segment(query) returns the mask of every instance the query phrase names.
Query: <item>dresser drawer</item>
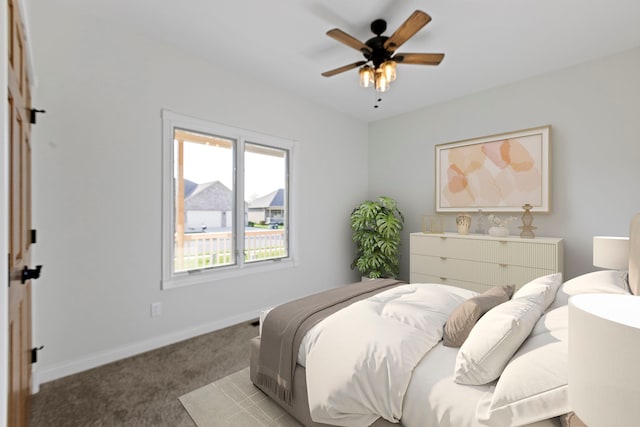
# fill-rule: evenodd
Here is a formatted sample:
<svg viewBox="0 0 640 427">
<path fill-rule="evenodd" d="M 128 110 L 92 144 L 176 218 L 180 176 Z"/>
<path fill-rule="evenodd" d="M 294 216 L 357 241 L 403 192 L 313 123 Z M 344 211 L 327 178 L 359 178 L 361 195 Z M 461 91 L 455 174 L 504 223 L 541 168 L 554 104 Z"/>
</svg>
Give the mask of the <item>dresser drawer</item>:
<svg viewBox="0 0 640 427">
<path fill-rule="evenodd" d="M 534 266 L 538 268 L 556 270 L 558 269 L 557 261 L 558 257 L 556 250 L 557 246 L 552 244 L 532 244 L 528 242 L 497 240 L 483 242 L 483 261 L 489 261 L 501 264 L 524 266 Z"/>
<path fill-rule="evenodd" d="M 471 260 L 465 260 L 454 258 L 411 254 L 410 264 L 411 268 L 411 274 L 427 275 L 453 281 L 459 281 L 482 284 L 489 287 L 507 284 L 514 284 L 517 288 L 538 277 L 553 273 L 556 270 L 525 266 L 493 263 Z"/>
<path fill-rule="evenodd" d="M 455 280 L 459 280 L 471 282 L 476 282 L 480 281 L 477 272 L 485 265 L 481 262 L 470 260 L 462 260 L 454 258 L 425 255 L 411 254 L 410 264 L 412 273 L 417 273 Z"/>
<path fill-rule="evenodd" d="M 489 239 L 480 237 L 476 239 L 449 235 L 426 235 L 412 234 L 410 239 L 411 253 L 415 254 L 426 255 L 511 265 L 530 266 L 544 269 L 559 270 L 558 261 L 557 244 L 551 243 L 541 243 L 534 241 L 525 241 L 509 239 Z"/>
<path fill-rule="evenodd" d="M 521 239 L 514 236 L 499 238 L 483 235 L 461 235 L 453 233 L 435 234 L 414 233 L 410 235 L 410 282 L 444 283 L 481 292 L 497 285 L 514 284 L 517 288 L 538 277 L 563 271 L 563 240 L 558 238 Z"/>
<path fill-rule="evenodd" d="M 482 241 L 472 240 L 465 240 L 443 235 L 411 235 L 410 239 L 411 253 L 416 254 L 435 256 L 454 257 L 465 259 L 476 253 L 475 257 L 480 256 L 482 248 Z"/>
</svg>

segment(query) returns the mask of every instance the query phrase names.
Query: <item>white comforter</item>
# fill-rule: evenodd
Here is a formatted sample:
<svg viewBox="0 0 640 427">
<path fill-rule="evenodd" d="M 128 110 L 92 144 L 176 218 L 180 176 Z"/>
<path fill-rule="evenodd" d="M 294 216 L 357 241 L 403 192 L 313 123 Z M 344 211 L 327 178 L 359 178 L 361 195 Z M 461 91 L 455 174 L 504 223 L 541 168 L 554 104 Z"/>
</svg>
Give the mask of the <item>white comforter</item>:
<svg viewBox="0 0 640 427">
<path fill-rule="evenodd" d="M 451 292 L 451 288 L 424 284 L 411 284 L 391 289 L 356 303 L 328 317 L 308 332 L 306 339 L 306 371 L 311 418 L 316 422 L 347 426 L 369 426 L 380 416 L 391 422 L 397 422 L 401 419 L 403 401 L 413 370 L 429 350 L 441 340 L 443 327 L 450 312 L 469 295 Z"/>
</svg>

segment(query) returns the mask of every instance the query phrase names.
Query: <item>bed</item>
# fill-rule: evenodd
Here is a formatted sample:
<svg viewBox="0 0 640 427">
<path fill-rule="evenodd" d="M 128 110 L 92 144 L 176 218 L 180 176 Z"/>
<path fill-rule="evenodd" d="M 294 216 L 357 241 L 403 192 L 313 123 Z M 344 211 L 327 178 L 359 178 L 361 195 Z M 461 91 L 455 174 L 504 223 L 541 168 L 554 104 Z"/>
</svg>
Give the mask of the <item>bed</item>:
<svg viewBox="0 0 640 427">
<path fill-rule="evenodd" d="M 535 427 L 581 425 L 569 408 L 567 378 L 567 306 L 570 296 L 583 293 L 613 293 L 638 295 L 640 288 L 640 214 L 632 218 L 629 271 L 595 271 L 563 282 L 559 273 L 538 278 L 516 290 L 500 285 L 484 294 L 444 285 L 403 283 L 389 279 L 353 284 L 280 306 L 262 314 L 261 334 L 251 342 L 250 374 L 252 382 L 305 426 L 381 426 L 429 427 L 524 426 Z M 285 339 L 287 329 L 293 332 Z"/>
</svg>

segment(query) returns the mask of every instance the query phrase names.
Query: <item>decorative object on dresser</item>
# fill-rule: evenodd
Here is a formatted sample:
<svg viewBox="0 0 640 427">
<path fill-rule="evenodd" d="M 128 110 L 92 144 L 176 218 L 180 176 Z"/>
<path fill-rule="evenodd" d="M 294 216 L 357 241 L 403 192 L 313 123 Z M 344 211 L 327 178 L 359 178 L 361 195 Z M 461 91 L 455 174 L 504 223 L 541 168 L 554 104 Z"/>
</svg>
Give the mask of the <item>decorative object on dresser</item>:
<svg viewBox="0 0 640 427">
<path fill-rule="evenodd" d="M 629 237 L 598 236 L 593 236 L 593 266 L 614 270 L 625 270 L 628 268 L 629 252 Z"/>
<path fill-rule="evenodd" d="M 524 240 L 517 237 L 496 237 L 475 234 L 461 235 L 454 233 L 444 233 L 440 235 L 432 235 L 420 233 L 410 233 L 410 283 L 439 283 L 462 287 L 478 292 L 483 292 L 496 285 L 514 284 L 517 289 L 525 283 L 542 276 L 563 271 L 564 242 L 562 238 L 542 237 L 530 240 Z"/>
<path fill-rule="evenodd" d="M 456 216 L 456 220 L 457 230 L 459 234 L 465 235 L 469 233 L 469 231 L 471 223 L 471 217 L 469 214 L 465 213 L 461 213 Z"/>
<path fill-rule="evenodd" d="M 527 203 L 522 207 L 525 211 L 522 216 L 522 221 L 523 225 L 519 227 L 522 231 L 520 234 L 520 238 L 535 238 L 535 235 L 533 231 L 538 227 L 532 226 L 533 220 L 533 216 L 531 212 L 532 206 Z"/>
<path fill-rule="evenodd" d="M 536 128 L 464 140 L 435 146 L 436 212 L 457 212 L 467 210 L 483 209 L 496 212 L 517 212 L 524 203 L 530 203 L 534 212 L 550 212 L 550 191 L 549 139 L 550 125 Z"/>
<path fill-rule="evenodd" d="M 498 237 L 504 237 L 509 235 L 509 224 L 517 218 L 512 216 L 505 219 L 501 219 L 493 214 L 488 215 L 489 226 L 490 225 L 488 232 L 491 236 Z"/>
<path fill-rule="evenodd" d="M 351 212 L 350 223 L 353 232 L 352 239 L 356 244 L 356 256 L 351 265 L 351 269 L 356 269 L 364 276 L 371 278 L 396 277 L 399 273 L 399 258 L 401 238 L 401 232 L 403 228 L 404 217 L 393 198 L 381 196 L 375 201 L 364 201 Z"/>
<path fill-rule="evenodd" d="M 422 232 L 429 234 L 440 234 L 444 232 L 444 222 L 443 215 L 422 215 Z"/>
<path fill-rule="evenodd" d="M 484 214 L 482 209 L 478 209 L 477 217 L 476 222 L 476 233 L 481 234 L 485 234 L 486 232 L 485 224 L 486 222 L 486 218 Z"/>
</svg>

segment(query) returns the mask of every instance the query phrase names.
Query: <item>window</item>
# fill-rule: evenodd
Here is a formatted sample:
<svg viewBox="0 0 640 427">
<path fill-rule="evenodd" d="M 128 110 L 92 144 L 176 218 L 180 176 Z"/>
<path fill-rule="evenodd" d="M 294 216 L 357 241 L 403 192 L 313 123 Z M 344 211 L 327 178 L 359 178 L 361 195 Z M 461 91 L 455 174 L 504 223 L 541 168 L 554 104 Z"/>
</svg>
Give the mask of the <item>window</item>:
<svg viewBox="0 0 640 427">
<path fill-rule="evenodd" d="M 293 264 L 291 182 L 291 174 L 294 143 L 286 140 L 192 118 L 163 110 L 163 289 L 204 282 L 246 273 L 289 266 Z"/>
</svg>

